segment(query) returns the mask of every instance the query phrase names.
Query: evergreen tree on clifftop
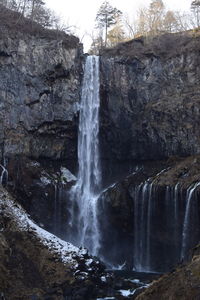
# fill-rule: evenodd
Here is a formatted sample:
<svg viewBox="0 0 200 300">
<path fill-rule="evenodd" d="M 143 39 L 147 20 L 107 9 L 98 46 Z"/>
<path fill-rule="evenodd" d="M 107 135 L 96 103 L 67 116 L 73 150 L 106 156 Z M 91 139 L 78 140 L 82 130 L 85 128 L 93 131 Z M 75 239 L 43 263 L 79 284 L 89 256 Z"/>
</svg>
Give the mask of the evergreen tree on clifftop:
<svg viewBox="0 0 200 300">
<path fill-rule="evenodd" d="M 105 36 L 104 43 L 105 48 L 107 46 L 107 42 L 108 30 L 111 26 L 116 24 L 119 18 L 122 14 L 122 12 L 116 8 L 111 6 L 109 2 L 107 1 L 105 1 L 100 7 L 97 13 L 96 19 L 97 25 L 97 27 L 102 31 L 102 35 L 104 32 Z"/>
</svg>

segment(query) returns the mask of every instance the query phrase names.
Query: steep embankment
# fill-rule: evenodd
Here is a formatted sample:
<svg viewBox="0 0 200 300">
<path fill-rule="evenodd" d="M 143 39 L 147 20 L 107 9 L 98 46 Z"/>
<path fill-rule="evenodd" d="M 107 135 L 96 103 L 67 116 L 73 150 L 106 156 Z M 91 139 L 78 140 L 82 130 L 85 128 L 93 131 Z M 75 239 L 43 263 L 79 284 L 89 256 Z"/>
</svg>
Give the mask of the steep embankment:
<svg viewBox="0 0 200 300">
<path fill-rule="evenodd" d="M 0 283 L 0 293 L 3 299 L 45 299 L 49 298 L 54 299 L 66 299 L 67 296 L 71 299 L 93 299 L 104 292 L 108 287 L 106 280 L 102 281 L 100 276 L 105 276 L 104 269 L 100 263 L 92 259 L 88 255 L 85 249 L 79 249 L 70 244 L 59 239 L 41 228 L 31 221 L 29 217 L 25 212 L 12 198 L 7 191 L 0 187 Z"/>
<path fill-rule="evenodd" d="M 199 247 L 196 248 L 198 254 L 194 256 L 192 262 L 184 266 L 180 266 L 174 271 L 161 277 L 160 279 L 156 281 L 143 293 L 135 298 L 138 300 L 170 300 L 168 299 L 175 300 L 196 300 L 200 299 L 200 264 Z"/>
</svg>

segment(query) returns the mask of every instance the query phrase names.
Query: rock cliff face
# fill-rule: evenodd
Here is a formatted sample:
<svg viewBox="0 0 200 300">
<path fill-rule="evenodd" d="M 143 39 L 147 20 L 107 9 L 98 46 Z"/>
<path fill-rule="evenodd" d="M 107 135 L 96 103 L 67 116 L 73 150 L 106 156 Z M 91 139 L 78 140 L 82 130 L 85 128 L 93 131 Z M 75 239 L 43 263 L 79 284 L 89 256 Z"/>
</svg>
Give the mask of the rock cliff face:
<svg viewBox="0 0 200 300">
<path fill-rule="evenodd" d="M 54 224 L 59 215 L 55 215 L 55 208 L 58 204 L 58 194 L 61 194 L 60 189 L 62 180 L 61 167 L 69 168 L 74 171 L 76 167 L 77 149 L 77 132 L 78 116 L 83 59 L 82 47 L 77 37 L 69 36 L 64 33 L 44 29 L 37 24 L 32 24 L 9 10 L 5 10 L 5 15 L 0 28 L 0 149 L 0 156 L 1 164 L 7 168 L 9 176 L 8 186 L 35 220 L 43 224 L 48 230 L 57 231 Z M 58 208 L 67 211 L 60 203 Z M 2 177 L 4 185 L 7 178 Z M 67 222 L 65 213 L 63 219 Z"/>
<path fill-rule="evenodd" d="M 128 162 L 130 168 L 137 165 L 139 169 L 137 173 L 129 176 L 107 189 L 102 195 L 99 207 L 103 214 L 102 231 L 102 255 L 106 261 L 112 261 L 114 265 L 126 263 L 127 267 L 145 270 L 165 271 L 181 260 L 188 258 L 189 249 L 198 242 L 200 234 L 198 229 L 200 217 L 199 208 L 199 179 L 198 175 L 199 165 L 200 141 L 200 125 L 199 121 L 200 99 L 200 62 L 199 58 L 200 44 L 200 38 L 199 33 L 188 32 L 181 34 L 165 35 L 151 39 L 140 38 L 120 45 L 113 49 L 104 50 L 101 54 L 101 120 L 100 135 L 102 160 L 118 166 L 118 174 L 120 178 L 121 169 L 119 163 Z M 163 173 L 156 175 L 161 171 L 167 168 Z M 181 160 L 180 157 L 189 157 Z"/>
<path fill-rule="evenodd" d="M 150 40 L 142 39 L 137 39 L 121 45 L 114 49 L 108 50 L 102 53 L 101 60 L 101 72 L 102 76 L 101 85 L 102 108 L 101 117 L 101 132 L 102 156 L 107 159 L 124 160 L 130 159 L 143 160 L 151 159 L 155 160 L 175 155 L 184 156 L 196 154 L 200 152 L 199 118 L 200 102 L 199 91 L 200 73 L 200 59 L 199 61 L 200 40 L 200 36 L 192 36 L 192 32 L 181 35 L 166 35 Z"/>
<path fill-rule="evenodd" d="M 38 37 L 27 34 L 23 35 L 19 33 L 14 36 L 9 35 L 0 40 L 0 64 L 1 68 L 0 77 L 1 124 L 0 122 L 1 134 L 0 138 L 1 150 L 1 156 L 8 157 L 19 155 L 24 155 L 36 158 L 41 157 L 54 159 L 58 158 L 69 159 L 76 157 L 76 126 L 81 76 L 82 71 L 81 58 L 82 50 L 77 38 L 71 41 L 67 36 L 62 38 L 46 38 L 43 36 Z"/>
</svg>

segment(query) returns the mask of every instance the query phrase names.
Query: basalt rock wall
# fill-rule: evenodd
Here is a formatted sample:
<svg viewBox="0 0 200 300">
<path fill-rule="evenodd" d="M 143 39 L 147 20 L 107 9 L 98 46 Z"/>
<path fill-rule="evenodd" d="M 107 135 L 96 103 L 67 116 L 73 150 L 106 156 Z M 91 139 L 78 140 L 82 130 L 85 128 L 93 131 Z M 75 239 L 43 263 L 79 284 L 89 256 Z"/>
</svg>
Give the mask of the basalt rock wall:
<svg viewBox="0 0 200 300">
<path fill-rule="evenodd" d="M 9 29 L 4 29 L 7 30 L 7 35 L 0 38 L 0 103 L 1 107 L 0 128 L 0 146 L 1 156 L 10 157 L 14 155 L 23 155 L 36 158 L 65 159 L 69 159 L 76 158 L 77 130 L 77 117 L 79 98 L 81 75 L 82 77 L 82 48 L 77 38 L 63 34 L 63 36 L 55 35 L 49 36 L 45 31 L 37 35 L 19 32 L 14 33 L 9 31 Z"/>
<path fill-rule="evenodd" d="M 48 30 L 11 11 L 1 7 L 4 13 L 0 27 L 0 162 L 8 171 L 8 179 L 5 172 L 0 181 L 9 188 L 32 217 L 39 223 L 43 224 L 48 230 L 56 232 L 55 228 L 59 214 L 56 208 L 61 200 L 57 199 L 62 183 L 66 186 L 67 181 L 63 181 L 64 176 L 60 168 L 75 170 L 77 162 L 77 146 L 78 116 L 81 84 L 83 71 L 83 55 L 82 46 L 77 38 L 58 31 Z M 0 174 L 3 175 L 3 168 L 0 166 Z M 66 220 L 65 213 L 63 217 L 65 224 Z M 66 196 L 64 196 L 63 204 L 66 200 Z"/>
<path fill-rule="evenodd" d="M 165 35 L 152 39 L 139 38 L 118 46 L 114 49 L 106 50 L 102 53 L 101 60 L 101 99 L 102 103 L 101 120 L 101 136 L 102 158 L 123 161 L 130 159 L 142 160 L 153 159 L 153 160 L 160 159 L 175 155 L 182 156 L 189 156 L 200 152 L 199 118 L 200 102 L 200 60 L 199 56 L 200 46 L 200 40 L 199 36 L 189 32 L 184 34 Z"/>
</svg>

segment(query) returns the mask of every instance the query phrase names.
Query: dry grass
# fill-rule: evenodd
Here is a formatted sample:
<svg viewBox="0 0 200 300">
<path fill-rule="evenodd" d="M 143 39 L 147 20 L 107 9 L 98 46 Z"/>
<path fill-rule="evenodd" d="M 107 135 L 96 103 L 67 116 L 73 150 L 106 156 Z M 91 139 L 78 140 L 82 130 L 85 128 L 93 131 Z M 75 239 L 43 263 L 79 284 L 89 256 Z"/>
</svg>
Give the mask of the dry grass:
<svg viewBox="0 0 200 300">
<path fill-rule="evenodd" d="M 126 58 L 130 58 L 137 57 L 135 58 L 150 57 L 155 57 L 162 56 L 163 59 L 179 55 L 185 52 L 192 51 L 200 51 L 200 28 L 195 30 L 191 30 L 186 32 L 176 33 L 166 33 L 158 36 L 152 37 L 144 37 L 142 36 L 134 39 L 127 42 L 118 44 L 116 47 L 102 50 L 101 54 L 110 57 L 121 56 Z"/>
</svg>

